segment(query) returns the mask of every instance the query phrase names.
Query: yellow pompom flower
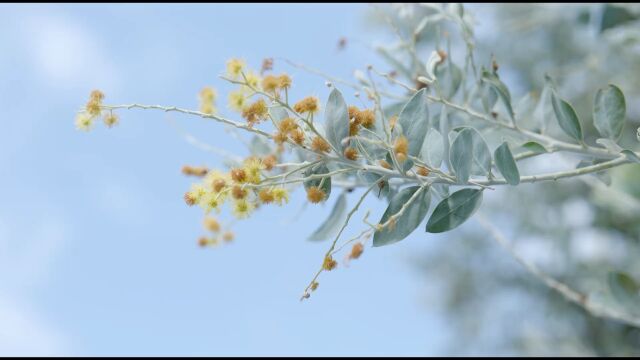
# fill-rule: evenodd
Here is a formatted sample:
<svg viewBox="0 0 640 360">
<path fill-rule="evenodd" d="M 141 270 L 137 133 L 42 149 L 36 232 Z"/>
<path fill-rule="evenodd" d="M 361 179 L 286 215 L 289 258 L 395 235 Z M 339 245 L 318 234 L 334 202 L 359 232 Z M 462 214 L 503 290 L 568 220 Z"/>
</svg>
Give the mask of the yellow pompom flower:
<svg viewBox="0 0 640 360">
<path fill-rule="evenodd" d="M 264 165 L 260 159 L 256 157 L 248 157 L 244 162 L 244 168 L 246 175 L 246 179 L 248 183 L 258 184 L 261 180 L 261 172 L 264 168 Z"/>
<path fill-rule="evenodd" d="M 221 191 L 230 179 L 229 175 L 216 170 L 209 170 L 203 179 L 203 183 L 215 192 L 217 193 Z"/>
<path fill-rule="evenodd" d="M 193 184 L 191 187 L 190 191 L 188 192 L 189 196 L 195 203 L 199 203 L 203 197 L 207 192 L 205 188 L 200 184 Z"/>
<path fill-rule="evenodd" d="M 233 91 L 228 94 L 228 106 L 233 110 L 238 112 L 242 112 L 242 111 L 245 106 L 247 102 L 247 96 L 245 88 L 240 88 L 234 91 Z"/>
<path fill-rule="evenodd" d="M 236 217 L 240 219 L 243 219 L 248 217 L 255 207 L 254 206 L 254 205 L 245 199 L 239 199 L 234 202 L 233 212 Z"/>
<path fill-rule="evenodd" d="M 223 198 L 218 194 L 211 192 L 207 191 L 201 198 L 199 202 L 200 207 L 207 213 L 211 212 L 213 210 L 219 210 L 223 202 Z"/>
<path fill-rule="evenodd" d="M 301 100 L 295 104 L 293 108 L 295 112 L 302 113 L 317 113 L 320 109 L 319 101 L 317 97 L 310 96 Z"/>
<path fill-rule="evenodd" d="M 292 81 L 290 77 L 286 74 L 281 74 L 278 78 L 278 82 L 279 82 L 278 86 L 283 89 L 287 89 L 291 87 Z"/>
<path fill-rule="evenodd" d="M 253 72 L 251 71 L 245 74 L 246 79 L 246 83 L 251 87 L 259 90 L 259 86 L 261 82 L 261 77 Z"/>
<path fill-rule="evenodd" d="M 119 120 L 117 115 L 112 113 L 108 113 L 110 114 L 106 114 L 103 118 L 103 121 L 106 126 L 110 128 L 118 124 Z"/>
<path fill-rule="evenodd" d="M 75 120 L 75 125 L 76 129 L 83 131 L 89 131 L 93 128 L 94 124 L 93 117 L 88 114 L 84 112 L 77 114 Z"/>
<path fill-rule="evenodd" d="M 200 101 L 200 112 L 211 115 L 216 111 L 214 104 L 217 95 L 215 89 L 210 87 L 206 87 L 201 90 L 199 95 Z"/>
<path fill-rule="evenodd" d="M 289 199 L 289 195 L 288 191 L 284 188 L 274 188 L 271 192 L 273 196 L 274 200 L 274 202 L 278 205 L 283 205 L 284 203 L 288 203 Z"/>
<path fill-rule="evenodd" d="M 246 65 L 244 60 L 236 58 L 232 58 L 227 61 L 226 65 L 227 75 L 234 80 L 240 78 L 242 71 L 245 67 Z"/>
</svg>

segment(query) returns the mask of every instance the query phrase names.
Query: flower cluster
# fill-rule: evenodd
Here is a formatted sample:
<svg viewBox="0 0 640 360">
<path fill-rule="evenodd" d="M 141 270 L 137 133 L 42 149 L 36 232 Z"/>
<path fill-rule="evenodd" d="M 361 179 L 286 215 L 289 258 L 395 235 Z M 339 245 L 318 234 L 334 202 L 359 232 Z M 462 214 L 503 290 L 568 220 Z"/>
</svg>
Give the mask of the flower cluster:
<svg viewBox="0 0 640 360">
<path fill-rule="evenodd" d="M 102 102 L 106 96 L 99 90 L 94 90 L 90 93 L 90 97 L 83 110 L 76 115 L 75 125 L 78 130 L 87 131 L 91 130 L 93 128 L 96 118 L 103 116 L 103 123 L 110 128 L 118 124 L 119 120 L 116 114 L 110 111 L 103 111 L 103 107 Z"/>
<path fill-rule="evenodd" d="M 219 245 L 221 243 L 229 243 L 233 241 L 236 235 L 229 229 L 224 230 L 218 219 L 214 217 L 210 216 L 206 216 L 203 221 L 203 226 L 205 230 L 210 234 L 201 236 L 198 240 L 198 245 L 202 247 L 215 246 Z"/>
<path fill-rule="evenodd" d="M 281 186 L 262 184 L 263 172 L 274 168 L 275 158 L 271 156 L 260 158 L 252 156 L 244 160 L 242 167 L 232 168 L 227 174 L 215 170 L 207 172 L 200 183 L 193 184 L 191 189 L 184 195 L 185 201 L 188 205 L 199 205 L 207 215 L 212 211 L 219 211 L 225 202 L 231 202 L 232 211 L 237 218 L 242 219 L 247 217 L 261 205 L 266 204 L 284 205 L 289 199 L 288 190 Z"/>
</svg>

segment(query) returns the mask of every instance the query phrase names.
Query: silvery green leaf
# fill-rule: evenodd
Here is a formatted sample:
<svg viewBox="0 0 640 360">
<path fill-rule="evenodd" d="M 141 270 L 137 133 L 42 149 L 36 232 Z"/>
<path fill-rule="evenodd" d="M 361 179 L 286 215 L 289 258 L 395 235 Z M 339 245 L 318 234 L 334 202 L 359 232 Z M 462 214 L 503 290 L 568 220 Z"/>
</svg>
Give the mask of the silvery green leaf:
<svg viewBox="0 0 640 360">
<path fill-rule="evenodd" d="M 532 141 L 531 141 L 522 145 L 522 147 L 526 149 L 535 153 L 544 153 L 548 152 L 546 148 L 542 145 L 536 142 Z"/>
<path fill-rule="evenodd" d="M 289 115 L 286 109 L 280 106 L 274 106 L 269 108 L 269 113 L 276 123 L 278 123 L 289 116 Z"/>
<path fill-rule="evenodd" d="M 626 155 L 627 158 L 632 161 L 636 163 L 640 163 L 640 157 L 630 150 L 624 150 L 620 152 L 625 155 Z"/>
<path fill-rule="evenodd" d="M 319 241 L 334 237 L 337 233 L 342 225 L 346 217 L 346 207 L 347 203 L 344 191 L 338 198 L 328 218 L 307 238 L 312 241 Z"/>
<path fill-rule="evenodd" d="M 594 125 L 600 134 L 605 137 L 615 140 L 619 139 L 623 130 L 626 111 L 626 105 L 624 95 L 617 86 L 610 84 L 607 88 L 598 90 L 595 96 L 593 109 Z"/>
<path fill-rule="evenodd" d="M 410 203 L 405 211 L 396 221 L 394 226 L 390 226 L 380 231 L 375 232 L 373 240 L 373 246 L 376 247 L 391 244 L 402 240 L 412 233 L 420 224 L 426 216 L 430 205 L 430 193 L 428 188 L 425 188 L 414 201 Z M 391 200 L 379 223 L 381 224 L 385 222 L 392 216 L 398 212 L 422 186 L 412 186 L 404 189 L 397 193 Z"/>
<path fill-rule="evenodd" d="M 537 124 L 535 122 L 535 117 L 534 115 L 537 104 L 536 100 L 530 92 L 529 92 L 515 102 L 514 111 L 519 121 L 520 126 L 527 128 L 530 127 L 537 127 Z"/>
<path fill-rule="evenodd" d="M 490 86 L 501 100 L 505 106 L 507 110 L 510 119 L 515 122 L 515 117 L 511 102 L 511 96 L 509 91 L 505 84 L 500 80 L 497 74 L 490 72 L 485 69 L 482 74 L 482 80 L 490 85 Z"/>
<path fill-rule="evenodd" d="M 349 126 L 348 112 L 346 103 L 340 91 L 334 88 L 330 94 L 325 109 L 325 133 L 328 141 L 337 149 L 341 151 L 345 149 L 342 145 L 342 140 L 348 136 Z"/>
<path fill-rule="evenodd" d="M 491 153 L 486 143 L 479 132 L 473 128 L 467 127 L 462 127 L 461 130 L 452 142 L 449 156 L 451 164 L 458 180 L 464 183 L 468 181 L 470 175 L 488 175 L 491 169 Z"/>
<path fill-rule="evenodd" d="M 482 201 L 482 190 L 467 188 L 455 192 L 440 202 L 434 210 L 426 225 L 426 231 L 432 233 L 439 233 L 448 231 L 457 227 L 463 223 L 474 214 L 479 207 Z"/>
<path fill-rule="evenodd" d="M 613 297 L 624 309 L 633 314 L 640 314 L 640 288 L 636 282 L 627 274 L 619 272 L 609 272 L 607 280 L 608 288 Z"/>
<path fill-rule="evenodd" d="M 540 95 L 539 101 L 533 113 L 534 118 L 541 132 L 543 132 L 546 130 L 547 122 L 553 115 L 553 111 L 551 103 L 551 94 L 552 90 L 550 84 L 546 83 Z"/>
<path fill-rule="evenodd" d="M 413 166 L 414 164 L 412 160 L 408 159 L 401 164 L 399 164 L 403 172 L 405 173 L 410 170 Z M 390 164 L 393 164 L 393 160 L 390 152 L 387 152 L 386 156 L 385 157 L 385 161 Z"/>
<path fill-rule="evenodd" d="M 305 189 L 309 189 L 311 187 L 320 187 L 326 195 L 325 200 L 329 198 L 331 191 L 331 179 L 330 175 L 325 177 L 322 177 L 305 180 L 303 184 L 304 184 Z M 318 175 L 327 174 L 330 172 L 326 165 L 322 163 L 309 168 L 304 171 L 304 176 L 307 177 L 313 175 Z"/>
<path fill-rule="evenodd" d="M 402 132 L 409 142 L 408 154 L 412 156 L 418 156 L 421 150 L 423 142 L 429 127 L 429 114 L 427 101 L 427 97 L 425 89 L 421 89 L 409 100 L 402 110 L 398 119 L 398 123 L 402 128 Z"/>
<path fill-rule="evenodd" d="M 440 132 L 432 128 L 428 130 L 428 131 L 423 144 L 421 152 L 421 159 L 428 165 L 433 168 L 439 168 L 442 162 L 444 154 L 444 140 Z"/>
<path fill-rule="evenodd" d="M 473 158 L 473 143 L 472 134 L 470 130 L 460 132 L 452 143 L 450 151 L 450 161 L 456 175 L 456 179 L 461 183 L 466 183 L 470 177 Z"/>
<path fill-rule="evenodd" d="M 358 171 L 358 175 L 363 179 L 365 183 L 370 184 L 377 182 L 379 186 L 375 188 L 371 191 L 379 198 L 382 198 L 388 196 L 390 188 L 388 181 L 384 180 L 379 180 L 383 177 L 376 173 L 365 171 Z"/>
<path fill-rule="evenodd" d="M 493 90 L 490 84 L 483 82 L 481 86 L 481 99 L 482 105 L 486 113 L 491 112 L 494 107 L 498 99 L 497 93 Z"/>
<path fill-rule="evenodd" d="M 435 73 L 436 78 L 438 79 L 438 83 L 443 94 L 446 99 L 450 98 L 454 96 L 460 87 L 462 80 L 462 72 L 459 67 L 451 62 L 445 62 L 436 68 Z"/>
<path fill-rule="evenodd" d="M 560 126 L 565 133 L 574 139 L 581 142 L 583 138 L 582 129 L 577 114 L 571 105 L 564 100 L 560 99 L 554 91 L 551 95 L 551 101 L 555 116 Z"/>
<path fill-rule="evenodd" d="M 272 147 L 270 142 L 267 142 L 265 138 L 261 136 L 255 135 L 252 139 L 250 145 L 250 150 L 251 154 L 256 155 L 265 156 L 272 153 L 273 151 Z"/>
<path fill-rule="evenodd" d="M 623 149 L 614 141 L 610 139 L 606 138 L 601 138 L 596 140 L 596 142 L 608 150 L 614 152 L 618 153 L 622 151 Z"/>
<path fill-rule="evenodd" d="M 505 179 L 510 185 L 518 185 L 520 182 L 520 176 L 519 171 L 517 165 L 509 148 L 507 143 L 503 142 L 495 151 L 494 154 L 495 162 L 498 169 Z"/>
</svg>

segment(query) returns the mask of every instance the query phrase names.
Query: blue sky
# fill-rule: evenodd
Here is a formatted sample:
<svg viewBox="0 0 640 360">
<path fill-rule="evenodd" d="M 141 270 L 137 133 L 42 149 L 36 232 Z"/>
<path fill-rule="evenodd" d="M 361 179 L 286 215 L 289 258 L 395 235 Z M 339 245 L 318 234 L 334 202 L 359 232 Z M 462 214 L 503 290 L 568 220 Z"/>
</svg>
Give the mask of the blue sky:
<svg viewBox="0 0 640 360">
<path fill-rule="evenodd" d="M 310 301 L 298 302 L 302 290 L 318 267 L 328 243 L 311 243 L 305 240 L 332 205 L 308 208 L 298 219 L 292 219 L 303 202 L 300 190 L 287 208 L 261 212 L 236 226 L 237 240 L 229 246 L 201 250 L 195 241 L 202 232 L 200 211 L 186 207 L 181 197 L 191 182 L 178 171 L 183 164 L 220 165 L 220 158 L 188 144 L 173 124 L 218 147 L 242 153 L 243 149 L 218 124 L 200 119 L 142 111 L 121 112 L 121 125 L 109 131 L 100 126 L 88 135 L 74 130 L 73 117 L 94 87 L 105 91 L 108 103 L 147 103 L 197 107 L 197 92 L 206 85 L 228 90 L 218 78 L 228 57 L 240 56 L 257 68 L 264 57 L 285 57 L 345 78 L 372 61 L 373 54 L 364 44 L 373 40 L 363 24 L 364 4 L 196 5 L 5 5 L 0 5 L 0 123 L 0 167 L 4 170 L 0 182 L 0 355 L 409 355 L 436 354 L 446 335 L 444 321 L 430 310 L 424 298 L 428 284 L 411 261 L 418 252 L 428 250 L 427 236 L 419 231 L 403 242 L 381 249 L 367 249 L 360 260 L 320 278 L 320 288 Z M 288 71 L 293 77 L 297 95 L 314 94 L 325 100 L 328 94 L 323 80 L 276 61 L 276 71 Z M 346 52 L 336 52 L 336 44 L 341 35 L 353 40 Z M 377 217 L 385 208 L 375 199 L 364 203 Z M 445 238 L 428 238 L 433 245 Z"/>
</svg>

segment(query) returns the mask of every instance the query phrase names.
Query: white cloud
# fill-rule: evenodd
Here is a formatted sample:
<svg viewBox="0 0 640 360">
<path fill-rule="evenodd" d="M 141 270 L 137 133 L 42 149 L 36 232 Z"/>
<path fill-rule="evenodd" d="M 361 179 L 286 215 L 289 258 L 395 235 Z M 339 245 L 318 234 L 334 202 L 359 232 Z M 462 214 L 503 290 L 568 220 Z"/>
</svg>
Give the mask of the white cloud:
<svg viewBox="0 0 640 360">
<path fill-rule="evenodd" d="M 67 353 L 66 347 L 66 342 L 58 331 L 51 328 L 37 316 L 35 312 L 28 308 L 21 302 L 13 301 L 2 296 L 0 298 L 0 355 L 5 356 L 61 356 Z"/>
<path fill-rule="evenodd" d="M 31 227 L 16 223 L 12 229 L 9 222 L 0 217 L 0 356 L 46 356 L 61 355 L 66 352 L 67 342 L 61 332 L 50 325 L 39 316 L 37 311 L 30 306 L 30 292 L 43 284 L 63 246 L 68 233 L 62 220 L 46 216 L 33 222 Z"/>
<path fill-rule="evenodd" d="M 114 65 L 108 61 L 107 50 L 100 44 L 99 39 L 70 17 L 50 11 L 44 14 L 25 16 L 21 29 L 27 51 L 31 60 L 43 77 L 57 88 L 73 85 L 82 85 L 95 86 L 103 89 L 112 90 L 118 85 L 117 71 Z"/>
</svg>

